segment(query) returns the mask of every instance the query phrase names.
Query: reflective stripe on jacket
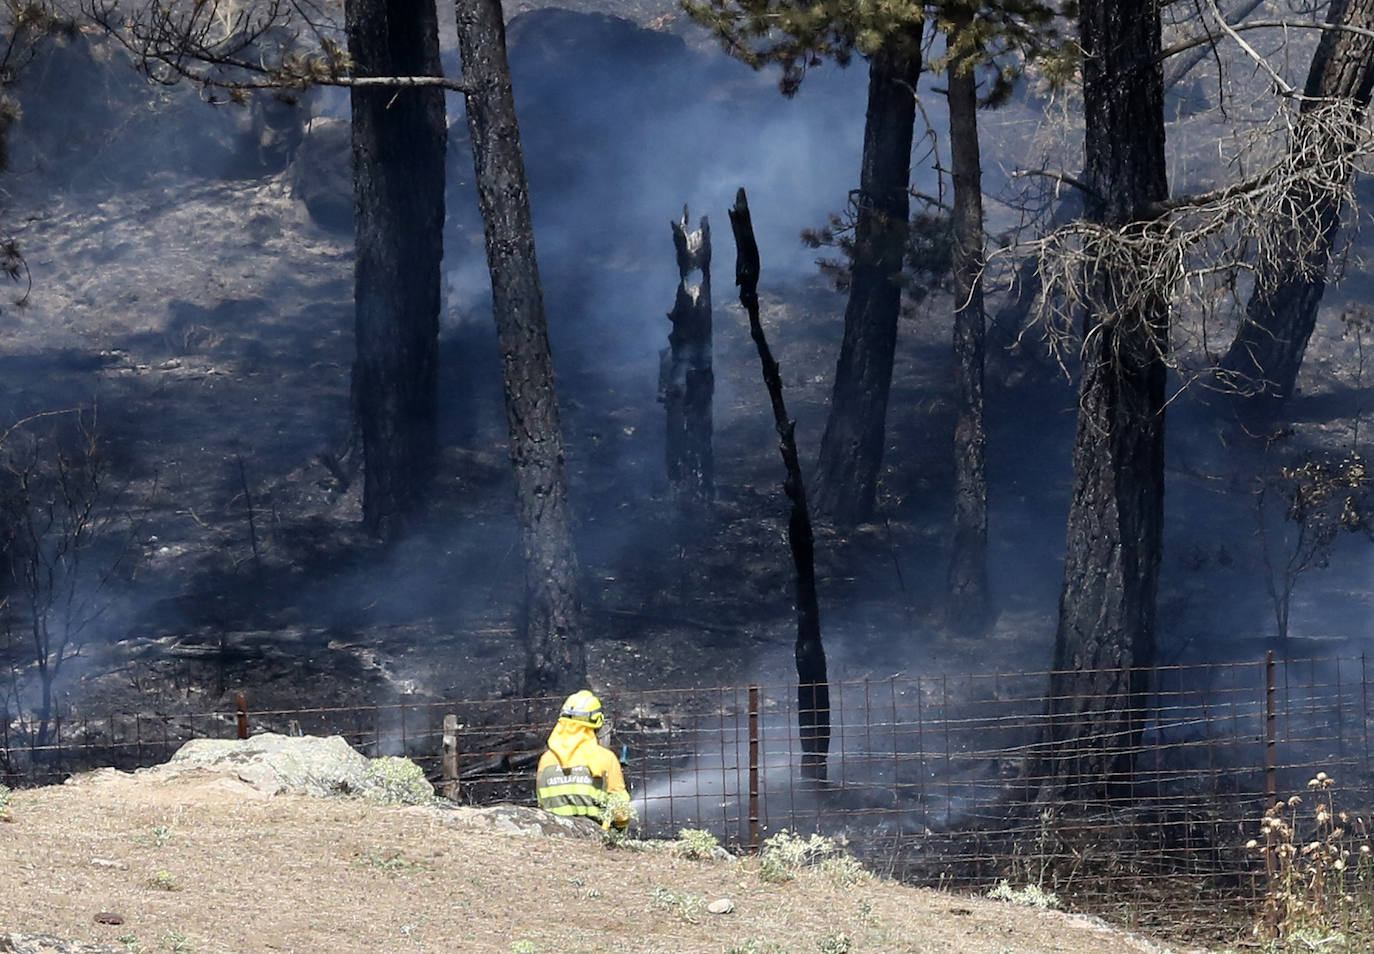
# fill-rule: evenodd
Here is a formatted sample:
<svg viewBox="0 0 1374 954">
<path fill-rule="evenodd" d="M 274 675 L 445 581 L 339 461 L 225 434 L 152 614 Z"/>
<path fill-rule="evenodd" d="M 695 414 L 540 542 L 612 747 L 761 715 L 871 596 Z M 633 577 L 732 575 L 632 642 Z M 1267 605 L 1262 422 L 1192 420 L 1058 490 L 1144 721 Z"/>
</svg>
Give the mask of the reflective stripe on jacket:
<svg viewBox="0 0 1374 954">
<path fill-rule="evenodd" d="M 589 767 L 582 765 L 564 767 L 559 765 L 555 759 L 550 759 L 548 764 L 542 765 L 537 776 L 537 794 L 540 807 L 555 814 L 569 816 L 587 815 L 599 820 L 606 796 L 603 779 L 597 779 L 592 775 Z"/>
</svg>

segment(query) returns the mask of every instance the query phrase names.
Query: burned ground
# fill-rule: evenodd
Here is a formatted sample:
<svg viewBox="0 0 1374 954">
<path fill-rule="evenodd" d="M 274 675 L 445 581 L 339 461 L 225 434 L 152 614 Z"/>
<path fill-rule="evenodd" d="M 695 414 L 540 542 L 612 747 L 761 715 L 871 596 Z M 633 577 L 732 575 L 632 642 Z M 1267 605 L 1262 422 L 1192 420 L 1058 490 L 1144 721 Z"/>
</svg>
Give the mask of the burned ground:
<svg viewBox="0 0 1374 954">
<path fill-rule="evenodd" d="M 257 710 L 511 695 L 523 652 L 513 638 L 521 572 L 504 444 L 498 366 L 461 121 L 453 124 L 441 372 L 443 463 L 430 518 L 414 538 L 384 549 L 358 532 L 358 488 L 345 453 L 352 352 L 351 235 L 318 224 L 291 190 L 291 172 L 246 175 L 250 114 L 201 103 L 187 89 L 150 90 L 92 36 L 60 42 L 24 92 L 28 126 L 18 126 L 7 213 L 28 258 L 33 284 L 27 303 L 1 312 L 6 419 L 92 405 L 141 559 L 118 580 L 88 585 L 111 605 L 57 684 L 63 703 L 78 714 L 226 710 L 241 690 Z M 684 203 L 720 221 L 735 187 L 748 187 L 763 246 L 764 323 L 780 363 L 804 458 L 817 447 L 838 345 L 843 299 L 815 274 L 796 234 L 842 204 L 856 164 L 863 83 L 859 71 L 818 70 L 799 100 L 781 101 L 770 78 L 724 60 L 674 19 L 674 34 L 642 33 L 625 23 L 554 13 L 510 27 L 515 64 L 584 566 L 592 683 L 608 693 L 788 680 L 793 627 L 780 462 L 753 346 L 732 296 L 733 249 L 719 229 L 715 262 L 717 503 L 710 514 L 676 514 L 667 497 L 656 376 L 676 279 L 668 224 Z M 931 299 L 902 326 L 879 519 L 846 538 L 820 528 L 821 615 L 834 677 L 1044 667 L 1049 661 L 1068 495 L 1074 390 L 1033 344 L 1011 347 L 1017 329 L 999 329 L 989 365 L 991 576 L 998 621 L 986 638 L 958 637 L 943 621 L 942 597 L 952 478 L 947 300 Z M 1261 449 L 1217 442 L 1217 422 L 1187 394 L 1171 408 L 1167 548 L 1160 606 L 1164 662 L 1250 660 L 1261 654 L 1272 631 L 1251 511 L 1251 477 L 1273 461 Z M 1348 446 L 1368 388 L 1336 317 L 1364 292 L 1358 274 L 1330 292 L 1286 442 L 1332 452 Z M 1369 551 L 1341 537 L 1331 567 L 1301 580 L 1293 652 L 1360 651 L 1370 639 Z M 17 668 L 5 691 L 10 704 L 31 707 L 33 676 L 21 633 L 0 644 Z M 1026 115 L 989 115 L 989 142 L 1014 149 Z M 652 65 L 642 85 L 613 83 L 620 60 Z M 63 76 L 81 77 L 84 113 L 67 102 Z M 344 100 L 323 93 L 311 108 L 337 117 Z M 649 25 L 668 11 L 628 6 L 621 11 Z"/>
</svg>

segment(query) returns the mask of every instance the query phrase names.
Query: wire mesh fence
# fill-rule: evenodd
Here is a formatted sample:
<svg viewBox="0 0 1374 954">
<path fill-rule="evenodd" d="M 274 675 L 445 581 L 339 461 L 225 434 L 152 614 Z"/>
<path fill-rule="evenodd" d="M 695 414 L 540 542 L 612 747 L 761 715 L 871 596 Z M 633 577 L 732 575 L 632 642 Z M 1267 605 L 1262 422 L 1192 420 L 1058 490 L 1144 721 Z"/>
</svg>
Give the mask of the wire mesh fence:
<svg viewBox="0 0 1374 954">
<path fill-rule="evenodd" d="M 1261 817 L 1276 801 L 1303 792 L 1319 770 L 1335 781 L 1323 796 L 1348 816 L 1347 837 L 1369 843 L 1367 823 L 1374 800 L 1370 722 L 1374 711 L 1374 668 L 1364 656 L 1171 667 L 1099 675 L 1092 685 L 1141 687 L 1128 704 L 1112 690 L 1054 700 L 1050 672 L 900 676 L 830 684 L 830 743 L 823 779 L 803 771 L 795 685 L 630 692 L 604 696 L 643 833 L 673 838 L 681 828 L 704 828 L 732 847 L 753 848 L 783 829 L 832 835 L 873 867 L 910 881 L 983 890 L 1003 879 L 1055 891 L 1066 901 L 1152 929 L 1217 924 L 1221 910 L 1252 911 L 1271 876 L 1273 852 L 1245 845 L 1261 834 Z M 533 773 L 559 700 L 510 699 L 257 711 L 242 696 L 235 711 L 56 719 L 43 729 L 24 719 L 0 719 L 0 780 L 11 787 L 56 782 L 73 772 L 105 765 L 128 769 L 164 761 L 188 738 L 276 733 L 342 736 L 366 756 L 405 755 L 417 761 L 444 792 L 466 803 L 533 802 Z M 1130 771 L 1096 771 L 1104 746 Z M 1374 872 L 1364 871 L 1351 890 L 1371 891 Z M 1095 718 L 1106 709 L 1118 717 L 1106 733 Z"/>
</svg>

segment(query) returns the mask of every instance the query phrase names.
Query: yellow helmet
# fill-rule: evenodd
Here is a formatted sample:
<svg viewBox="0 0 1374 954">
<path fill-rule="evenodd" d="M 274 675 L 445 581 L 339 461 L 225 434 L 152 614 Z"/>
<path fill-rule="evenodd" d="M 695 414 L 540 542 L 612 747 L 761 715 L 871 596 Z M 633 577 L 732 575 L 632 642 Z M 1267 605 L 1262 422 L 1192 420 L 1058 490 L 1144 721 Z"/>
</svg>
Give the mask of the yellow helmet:
<svg viewBox="0 0 1374 954">
<path fill-rule="evenodd" d="M 561 718 L 587 725 L 594 729 L 600 729 L 604 723 L 604 716 L 601 702 L 593 693 L 587 690 L 582 690 L 573 694 L 566 699 L 560 712 Z"/>
</svg>

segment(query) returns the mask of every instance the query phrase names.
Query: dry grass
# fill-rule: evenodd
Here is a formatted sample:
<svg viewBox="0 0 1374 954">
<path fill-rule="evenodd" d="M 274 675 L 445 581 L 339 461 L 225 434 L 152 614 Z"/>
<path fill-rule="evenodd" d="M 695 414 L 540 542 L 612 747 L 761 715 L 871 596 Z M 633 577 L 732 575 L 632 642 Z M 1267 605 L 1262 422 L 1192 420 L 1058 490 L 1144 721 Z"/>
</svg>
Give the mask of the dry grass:
<svg viewBox="0 0 1374 954">
<path fill-rule="evenodd" d="M 125 776 L 14 793 L 12 822 L 0 826 L 0 872 L 5 872 L 1 931 L 45 932 L 141 952 L 466 952 L 807 952 L 910 952 L 1114 954 L 1159 951 L 1148 943 L 1081 918 L 866 879 L 846 887 L 817 869 L 785 883 L 764 883 L 754 861 L 691 861 L 667 852 L 608 849 L 596 841 L 515 836 L 451 828 L 435 810 L 379 808 L 359 801 L 260 796 L 236 780 L 208 775 L 167 782 Z M 732 913 L 713 915 L 704 906 L 719 897 L 733 901 Z M 96 920 L 105 911 L 124 921 L 110 926 Z"/>
</svg>

